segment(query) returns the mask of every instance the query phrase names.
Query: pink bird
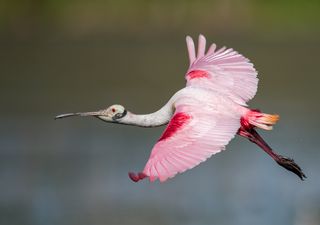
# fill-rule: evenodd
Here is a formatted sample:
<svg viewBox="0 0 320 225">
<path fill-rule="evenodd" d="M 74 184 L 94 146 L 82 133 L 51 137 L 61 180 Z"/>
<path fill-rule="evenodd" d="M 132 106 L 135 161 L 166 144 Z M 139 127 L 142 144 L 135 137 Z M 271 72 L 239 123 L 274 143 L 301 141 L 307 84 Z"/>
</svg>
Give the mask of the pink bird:
<svg viewBox="0 0 320 225">
<path fill-rule="evenodd" d="M 105 109 L 93 112 L 69 113 L 56 116 L 57 119 L 73 116 L 93 116 L 107 122 L 145 127 L 155 127 L 169 124 L 153 148 L 150 156 L 143 170 L 138 173 L 129 173 L 129 177 L 136 182 L 148 177 L 151 182 L 158 179 L 162 182 L 198 165 L 213 155 L 225 149 L 225 147 L 236 134 L 246 138 L 260 147 L 281 166 L 299 176 L 302 180 L 306 177 L 299 166 L 292 160 L 275 153 L 256 131 L 257 128 L 271 130 L 273 125 L 278 121 L 279 116 L 267 114 L 248 108 L 246 103 L 256 95 L 258 81 L 257 72 L 250 61 L 242 55 L 230 48 L 228 49 L 224 47 L 217 50 L 213 43 L 206 52 L 206 40 L 203 35 L 199 35 L 197 55 L 192 37 L 186 36 L 190 65 L 185 76 L 187 82 L 186 87 L 176 92 L 166 104 L 159 110 L 151 114 L 139 115 L 130 112 L 120 105 L 113 105 Z"/>
</svg>

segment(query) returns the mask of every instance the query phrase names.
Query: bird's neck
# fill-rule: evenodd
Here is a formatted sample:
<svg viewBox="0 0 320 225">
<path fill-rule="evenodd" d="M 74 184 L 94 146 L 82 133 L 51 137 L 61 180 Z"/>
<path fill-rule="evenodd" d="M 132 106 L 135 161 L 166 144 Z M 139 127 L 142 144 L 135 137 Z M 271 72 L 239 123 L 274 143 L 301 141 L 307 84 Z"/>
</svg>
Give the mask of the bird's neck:
<svg viewBox="0 0 320 225">
<path fill-rule="evenodd" d="M 128 112 L 127 116 L 120 121 L 119 122 L 123 124 L 138 126 L 143 127 L 155 127 L 164 125 L 168 123 L 172 116 L 174 112 L 174 111 L 173 107 L 166 107 L 166 106 L 153 113 L 147 114 L 136 114 L 129 112 Z"/>
<path fill-rule="evenodd" d="M 127 114 L 124 118 L 119 121 L 119 123 L 125 124 L 127 125 L 131 125 L 143 127 L 155 127 L 164 125 L 168 123 L 171 118 L 173 114 L 175 109 L 174 108 L 173 101 L 171 100 L 159 110 L 153 113 L 147 114 L 136 114 L 129 112 Z"/>
</svg>

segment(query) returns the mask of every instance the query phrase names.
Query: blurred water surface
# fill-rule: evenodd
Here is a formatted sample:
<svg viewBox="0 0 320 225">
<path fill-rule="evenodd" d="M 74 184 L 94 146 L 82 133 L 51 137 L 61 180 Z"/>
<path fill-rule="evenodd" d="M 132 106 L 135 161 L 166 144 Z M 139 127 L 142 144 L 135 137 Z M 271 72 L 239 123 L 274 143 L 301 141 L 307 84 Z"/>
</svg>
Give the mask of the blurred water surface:
<svg viewBox="0 0 320 225">
<path fill-rule="evenodd" d="M 138 171 L 143 168 L 152 147 L 164 128 L 147 129 L 106 124 L 98 120 L 78 118 L 54 121 L 54 115 L 63 112 L 99 109 L 114 103 L 121 103 L 130 110 L 139 113 L 155 111 L 165 103 L 173 93 L 184 86 L 183 76 L 187 63 L 183 34 L 172 37 L 147 37 L 138 39 L 104 36 L 94 40 L 51 40 L 36 42 L 7 41 L 1 52 L 1 92 L 0 165 L 0 224 L 189 224 L 314 224 L 319 224 L 320 206 L 320 190 L 318 137 L 319 119 L 318 59 L 319 45 L 295 41 L 281 42 L 249 39 L 235 40 L 208 36 L 209 41 L 215 41 L 219 45 L 231 46 L 253 60 L 260 74 L 260 90 L 250 106 L 279 114 L 283 117 L 273 132 L 261 132 L 275 149 L 285 155 L 292 156 L 303 168 L 309 178 L 304 182 L 276 165 L 269 157 L 255 146 L 238 137 L 227 147 L 227 151 L 220 153 L 194 169 L 162 184 L 144 181 L 136 184 L 126 177 L 129 170 Z"/>
<path fill-rule="evenodd" d="M 148 224 L 194 225 L 203 224 L 316 225 L 320 224 L 319 130 L 320 126 L 319 56 L 320 48 L 319 15 L 320 4 L 316 1 L 173 1 L 83 1 L 29 0 L 25 1 L 11 0 L 0 4 L 0 211 L 0 225 L 49 225 L 120 224 L 141 225 Z M 260 109 L 266 112 L 280 114 L 281 119 L 272 132 L 260 132 L 277 152 L 292 157 L 304 170 L 309 179 L 303 182 L 274 163 L 264 152 L 238 136 L 227 146 L 227 150 L 214 156 L 199 166 L 164 183 L 143 181 L 135 184 L 127 176 L 127 171 L 139 171 L 144 167 L 153 146 L 164 128 L 147 129 L 104 123 L 96 119 L 76 118 L 54 121 L 54 116 L 60 113 L 100 109 L 115 103 L 123 104 L 129 110 L 136 113 L 148 113 L 159 109 L 174 93 L 185 85 L 184 74 L 188 65 L 185 37 L 188 33 L 195 38 L 202 32 L 208 41 L 233 48 L 252 60 L 259 73 L 260 84 L 257 95 L 250 103 L 250 107 Z"/>
</svg>

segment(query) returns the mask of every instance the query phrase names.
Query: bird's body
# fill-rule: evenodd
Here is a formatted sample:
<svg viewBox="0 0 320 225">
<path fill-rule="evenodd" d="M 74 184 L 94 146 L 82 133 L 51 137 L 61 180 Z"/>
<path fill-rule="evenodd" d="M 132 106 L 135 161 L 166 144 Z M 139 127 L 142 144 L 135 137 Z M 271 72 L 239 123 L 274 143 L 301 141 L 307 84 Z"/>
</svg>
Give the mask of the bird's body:
<svg viewBox="0 0 320 225">
<path fill-rule="evenodd" d="M 145 127 L 154 127 L 169 124 L 153 148 L 147 163 L 141 173 L 129 173 L 130 178 L 135 182 L 148 177 L 152 181 L 157 179 L 163 181 L 196 166 L 211 156 L 223 150 L 232 138 L 237 134 L 246 138 L 260 147 L 267 153 L 280 165 L 298 175 L 302 180 L 305 176 L 300 167 L 291 160 L 275 153 L 260 136 L 255 129 L 260 128 L 271 131 L 273 125 L 277 122 L 279 116 L 262 113 L 258 110 L 252 110 L 248 108 L 246 102 L 255 96 L 258 84 L 257 73 L 252 64 L 249 60 L 232 49 L 223 48 L 216 51 L 216 47 L 213 43 L 207 52 L 205 52 L 206 39 L 200 34 L 197 55 L 192 38 L 187 37 L 187 43 L 190 65 L 185 77 L 187 81 L 186 87 L 175 93 L 169 101 L 159 110 L 153 113 L 144 115 L 137 115 L 128 111 L 122 105 L 114 105 L 104 110 L 94 112 L 63 114 L 55 118 L 61 118 L 72 116 L 94 116 L 108 122 Z"/>
</svg>

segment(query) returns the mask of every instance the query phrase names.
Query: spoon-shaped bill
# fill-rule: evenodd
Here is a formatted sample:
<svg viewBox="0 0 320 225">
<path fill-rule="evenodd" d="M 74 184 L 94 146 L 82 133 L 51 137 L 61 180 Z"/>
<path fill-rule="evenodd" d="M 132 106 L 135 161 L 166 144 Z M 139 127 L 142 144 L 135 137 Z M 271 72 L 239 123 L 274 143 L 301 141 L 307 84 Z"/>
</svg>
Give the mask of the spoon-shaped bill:
<svg viewBox="0 0 320 225">
<path fill-rule="evenodd" d="M 86 112 L 70 113 L 62 114 L 55 116 L 54 120 L 55 119 L 59 119 L 75 116 L 96 116 L 100 115 L 100 114 L 99 110 L 98 112 Z"/>
</svg>

